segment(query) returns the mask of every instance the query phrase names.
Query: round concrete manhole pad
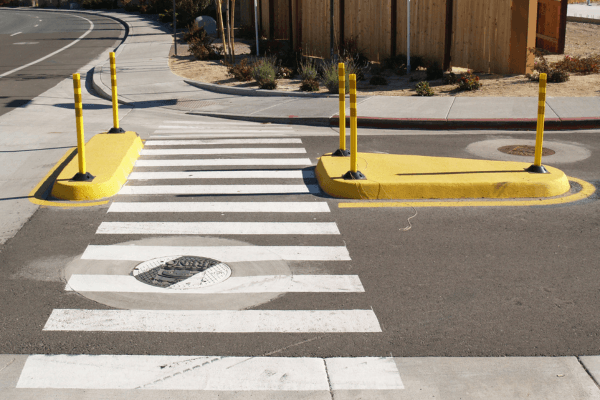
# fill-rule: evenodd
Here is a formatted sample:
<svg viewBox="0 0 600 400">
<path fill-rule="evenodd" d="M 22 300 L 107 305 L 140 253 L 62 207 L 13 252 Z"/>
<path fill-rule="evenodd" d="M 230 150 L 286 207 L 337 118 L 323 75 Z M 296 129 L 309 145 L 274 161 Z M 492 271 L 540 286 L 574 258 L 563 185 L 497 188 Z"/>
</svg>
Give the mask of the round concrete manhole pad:
<svg viewBox="0 0 600 400">
<path fill-rule="evenodd" d="M 154 259 L 144 262 L 135 267 L 132 272 L 133 276 L 138 280 L 149 285 L 176 290 L 182 290 L 206 287 L 223 282 L 231 276 L 232 270 L 228 265 L 216 260 L 204 257 L 190 256 L 169 256 Z"/>
<path fill-rule="evenodd" d="M 498 148 L 498 151 L 508 154 L 520 156 L 535 156 L 535 146 L 527 145 L 509 145 Z M 554 155 L 555 151 L 551 149 L 546 148 L 542 148 L 542 156 L 547 156 Z"/>
</svg>

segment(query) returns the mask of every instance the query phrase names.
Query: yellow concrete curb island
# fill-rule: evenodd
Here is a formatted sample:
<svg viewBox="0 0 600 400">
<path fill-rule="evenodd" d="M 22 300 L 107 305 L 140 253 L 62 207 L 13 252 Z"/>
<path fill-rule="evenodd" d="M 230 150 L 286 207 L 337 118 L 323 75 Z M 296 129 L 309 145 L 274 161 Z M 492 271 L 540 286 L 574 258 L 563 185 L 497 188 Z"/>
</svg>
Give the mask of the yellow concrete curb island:
<svg viewBox="0 0 600 400">
<path fill-rule="evenodd" d="M 137 134 L 131 131 L 119 134 L 109 134 L 105 133 L 94 136 L 85 146 L 87 169 L 95 178 L 90 182 L 73 181 L 72 179 L 79 171 L 77 158 L 73 157 L 60 173 L 55 181 L 50 196 L 63 200 L 73 200 L 77 201 L 88 200 L 97 200 L 115 195 L 126 181 L 140 152 L 143 147 L 143 143 Z"/>
<path fill-rule="evenodd" d="M 525 171 L 529 163 L 405 155 L 358 153 L 358 170 L 366 176 L 367 180 L 346 180 L 341 177 L 349 170 L 349 157 L 332 157 L 329 153 L 320 158 L 316 171 L 318 181 L 322 189 L 331 196 L 339 198 L 371 200 L 382 199 L 483 199 L 538 198 L 558 196 L 567 193 L 570 189 L 569 180 L 563 172 L 555 168 L 547 167 L 548 174 L 529 173 Z"/>
</svg>

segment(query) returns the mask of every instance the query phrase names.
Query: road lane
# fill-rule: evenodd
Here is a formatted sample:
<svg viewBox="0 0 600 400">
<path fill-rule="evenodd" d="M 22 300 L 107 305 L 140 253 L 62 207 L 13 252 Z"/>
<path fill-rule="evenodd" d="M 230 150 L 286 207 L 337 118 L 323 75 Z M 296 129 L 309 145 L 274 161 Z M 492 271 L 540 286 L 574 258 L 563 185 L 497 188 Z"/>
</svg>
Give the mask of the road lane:
<svg viewBox="0 0 600 400">
<path fill-rule="evenodd" d="M 46 57 L 44 60 L 0 78 L 0 116 L 15 108 L 26 105 L 29 101 L 58 83 L 98 56 L 106 48 L 115 47 L 123 33 L 123 26 L 112 19 L 86 14 L 79 15 L 71 13 L 34 10 L 30 11 L 0 10 L 0 68 L 0 76 Z M 78 42 L 74 43 L 93 27 L 92 31 Z"/>
</svg>

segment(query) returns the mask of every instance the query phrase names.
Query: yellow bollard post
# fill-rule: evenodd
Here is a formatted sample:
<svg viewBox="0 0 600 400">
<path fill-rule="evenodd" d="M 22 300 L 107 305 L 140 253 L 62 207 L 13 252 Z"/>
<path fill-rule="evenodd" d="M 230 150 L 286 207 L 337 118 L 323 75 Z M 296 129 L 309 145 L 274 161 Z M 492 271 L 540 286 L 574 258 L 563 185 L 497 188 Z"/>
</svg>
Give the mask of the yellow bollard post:
<svg viewBox="0 0 600 400">
<path fill-rule="evenodd" d="M 91 181 L 95 177 L 86 171 L 85 144 L 83 119 L 82 112 L 82 96 L 80 78 L 80 74 L 77 73 L 73 75 L 74 99 L 74 105 L 76 118 L 77 138 L 77 151 L 78 155 L 79 171 L 72 179 L 76 181 Z"/>
<path fill-rule="evenodd" d="M 354 74 L 349 75 L 350 81 L 350 124 L 351 130 L 350 163 L 350 170 L 344 175 L 343 179 L 362 180 L 367 178 L 358 170 L 357 163 L 357 106 L 356 83 L 356 75 Z"/>
<path fill-rule="evenodd" d="M 346 111 L 345 102 L 345 67 L 344 63 L 339 63 L 338 66 L 339 90 L 339 136 L 339 149 L 333 153 L 333 156 L 339 156 L 346 157 L 350 155 L 349 151 L 346 148 L 346 118 L 345 109 Z"/>
<path fill-rule="evenodd" d="M 536 142 L 535 149 L 534 164 L 529 167 L 526 171 L 538 173 L 549 173 L 542 164 L 543 137 L 544 133 L 545 111 L 546 90 L 547 84 L 547 73 L 541 73 L 539 80 L 538 116 L 537 119 Z"/>
<path fill-rule="evenodd" d="M 116 66 L 115 53 L 111 51 L 110 56 L 110 66 L 111 78 L 112 96 L 113 118 L 113 128 L 110 129 L 108 133 L 124 133 L 125 131 L 119 126 L 118 107 L 117 83 L 116 72 Z"/>
</svg>

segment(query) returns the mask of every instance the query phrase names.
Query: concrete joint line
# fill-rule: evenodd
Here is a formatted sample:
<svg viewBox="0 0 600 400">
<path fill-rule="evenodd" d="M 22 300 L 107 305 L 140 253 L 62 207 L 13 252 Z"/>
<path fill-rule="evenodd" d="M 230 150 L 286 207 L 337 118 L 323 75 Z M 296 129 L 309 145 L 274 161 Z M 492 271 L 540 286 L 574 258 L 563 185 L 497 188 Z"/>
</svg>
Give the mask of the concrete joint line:
<svg viewBox="0 0 600 400">
<path fill-rule="evenodd" d="M 558 114 L 551 106 L 546 100 L 545 102 L 545 106 L 549 109 L 557 116 L 561 123 L 562 121 L 563 123 L 563 120 Z"/>
<path fill-rule="evenodd" d="M 448 118 L 453 106 L 454 106 L 454 104 L 456 100 L 456 96 L 454 96 L 452 102 L 444 119 L 445 119 L 447 123 L 448 119 Z"/>
<path fill-rule="evenodd" d="M 576 358 L 578 362 L 587 374 L 592 380 L 596 386 L 600 389 L 600 385 L 599 383 L 593 375 L 588 369 L 585 365 L 580 358 L 580 356 L 576 356 Z"/>
<path fill-rule="evenodd" d="M 258 110 L 254 112 L 249 114 L 251 116 L 257 113 L 265 111 L 272 108 L 277 107 L 283 104 L 287 104 L 298 100 L 296 99 L 289 99 L 291 100 L 283 101 L 281 103 L 270 106 L 260 110 Z"/>
<path fill-rule="evenodd" d="M 328 369 L 326 360 L 325 361 L 325 358 L 322 359 L 326 375 L 329 388 L 329 392 L 332 400 L 335 400 L 333 389 L 331 383 L 330 375 Z"/>
</svg>

